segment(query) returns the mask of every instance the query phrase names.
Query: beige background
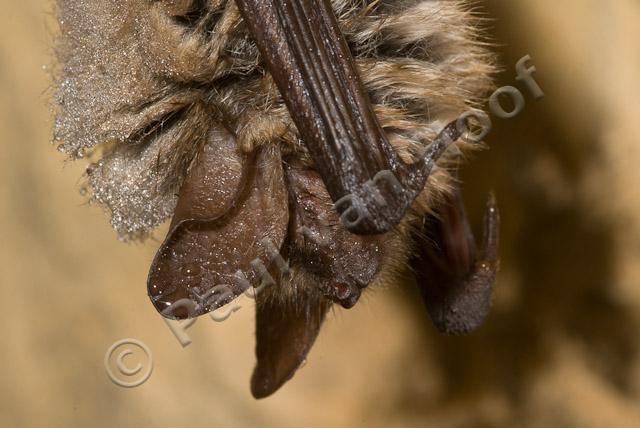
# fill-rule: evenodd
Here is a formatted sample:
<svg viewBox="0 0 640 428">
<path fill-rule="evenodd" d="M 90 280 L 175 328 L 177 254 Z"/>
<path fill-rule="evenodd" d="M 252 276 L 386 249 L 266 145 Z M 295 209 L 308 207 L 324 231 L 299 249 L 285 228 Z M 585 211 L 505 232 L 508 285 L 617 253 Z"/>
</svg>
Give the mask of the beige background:
<svg viewBox="0 0 640 428">
<path fill-rule="evenodd" d="M 4 321 L 0 352 L 0 426 L 25 426 L 405 427 L 640 427 L 640 83 L 640 4 L 633 0 L 590 2 L 582 0 L 520 2 L 496 0 L 485 2 L 494 21 L 490 24 L 504 65 L 501 84 L 514 84 L 514 64 L 522 55 L 532 54 L 546 98 L 535 102 L 527 95 L 527 108 L 516 120 L 497 121 L 488 142 L 492 148 L 471 161 L 465 173 L 465 189 L 471 217 L 479 225 L 483 200 L 489 188 L 495 188 L 503 210 L 503 263 L 493 311 L 482 330 L 467 338 L 445 338 L 435 333 L 410 286 L 371 291 L 352 311 L 335 310 L 301 372 L 274 397 L 256 403 L 249 394 L 248 382 L 253 363 L 253 313 L 250 300 L 224 324 L 202 319 L 189 330 L 193 343 L 184 350 L 146 299 L 145 277 L 158 241 L 132 246 L 118 242 L 100 208 L 86 206 L 77 188 L 82 164 L 68 164 L 48 143 L 51 126 L 47 105 L 50 81 L 44 66 L 52 62 L 52 8 L 47 0 L 3 1 L 0 23 L 0 306 Z M 122 389 L 109 382 L 103 366 L 104 353 L 114 341 L 129 337 L 140 339 L 151 348 L 156 366 L 149 381 L 137 389 Z"/>
</svg>

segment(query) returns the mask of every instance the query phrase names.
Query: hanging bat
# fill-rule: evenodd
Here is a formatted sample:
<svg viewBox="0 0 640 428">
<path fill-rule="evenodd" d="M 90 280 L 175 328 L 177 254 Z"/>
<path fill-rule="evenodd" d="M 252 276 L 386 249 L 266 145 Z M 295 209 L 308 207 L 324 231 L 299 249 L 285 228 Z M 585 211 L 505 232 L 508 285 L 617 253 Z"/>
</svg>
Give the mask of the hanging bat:
<svg viewBox="0 0 640 428">
<path fill-rule="evenodd" d="M 456 172 L 465 154 L 479 147 L 461 138 L 469 126 L 458 118 L 467 110 L 479 106 L 492 86 L 493 57 L 479 35 L 478 19 L 463 0 L 60 0 L 60 26 L 54 143 L 73 158 L 92 157 L 86 176 L 92 200 L 108 208 L 114 227 L 122 239 L 141 239 L 170 217 L 170 229 L 150 268 L 147 291 L 154 307 L 167 318 L 180 319 L 199 316 L 221 307 L 249 289 L 259 287 L 256 297 L 256 366 L 250 386 L 255 398 L 268 397 L 290 379 L 305 359 L 331 306 L 353 307 L 366 287 L 397 282 L 406 270 L 412 271 L 434 325 L 445 334 L 466 334 L 481 324 L 488 312 L 498 263 L 498 211 L 493 197 L 488 201 L 484 242 L 479 254 L 465 213 Z"/>
</svg>

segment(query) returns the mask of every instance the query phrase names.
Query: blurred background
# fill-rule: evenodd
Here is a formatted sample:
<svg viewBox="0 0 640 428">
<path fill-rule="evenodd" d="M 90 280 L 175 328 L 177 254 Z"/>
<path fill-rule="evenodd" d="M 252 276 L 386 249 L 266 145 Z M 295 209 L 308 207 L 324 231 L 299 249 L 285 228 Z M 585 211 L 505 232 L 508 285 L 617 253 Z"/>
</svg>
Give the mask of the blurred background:
<svg viewBox="0 0 640 428">
<path fill-rule="evenodd" d="M 495 121 L 487 141 L 491 149 L 476 156 L 464 171 L 465 195 L 471 220 L 479 227 L 486 193 L 494 187 L 502 209 L 502 264 L 493 309 L 484 326 L 472 336 L 458 338 L 442 337 L 433 328 L 414 290 L 408 285 L 370 291 L 352 311 L 336 310 L 328 320 L 304 368 L 275 396 L 259 402 L 251 398 L 248 385 L 254 362 L 253 307 L 249 299 L 223 324 L 203 317 L 187 331 L 193 343 L 184 348 L 149 303 L 146 294 L 146 273 L 159 241 L 136 244 L 119 243 L 100 208 L 86 206 L 78 188 L 84 165 L 66 163 L 50 144 L 51 118 L 48 107 L 50 80 L 46 66 L 53 62 L 52 37 L 55 27 L 50 0 L 20 2 L 3 0 L 0 35 L 0 308 L 5 320 L 4 338 L 0 343 L 0 426 L 144 426 L 297 427 L 640 427 L 640 127 L 640 3 L 634 0 L 590 2 L 581 0 L 521 2 L 498 0 L 478 1 L 479 8 L 491 18 L 489 25 L 503 69 L 498 83 L 518 86 L 526 95 L 526 109 L 515 119 Z M 138 388 L 124 389 L 111 383 L 104 369 L 104 354 L 115 341 L 131 337 L 143 341 L 153 353 L 154 365 L 150 379 Z M 528 53 L 537 69 L 536 78 L 547 96 L 536 101 L 515 80 L 515 62 Z M 128 367 L 145 360 L 138 354 L 127 357 Z"/>
</svg>

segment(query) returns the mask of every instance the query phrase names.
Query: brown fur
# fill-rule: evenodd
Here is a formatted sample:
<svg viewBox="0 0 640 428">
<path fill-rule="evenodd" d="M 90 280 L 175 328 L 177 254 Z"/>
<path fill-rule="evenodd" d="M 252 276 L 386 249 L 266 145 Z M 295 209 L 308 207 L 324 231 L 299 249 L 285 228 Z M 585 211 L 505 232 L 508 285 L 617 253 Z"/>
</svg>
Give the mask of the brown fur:
<svg viewBox="0 0 640 428">
<path fill-rule="evenodd" d="M 246 152 L 261 144 L 281 144 L 283 152 L 294 153 L 309 165 L 310 161 L 280 95 L 261 63 L 256 47 L 248 35 L 233 1 L 60 0 L 59 13 L 62 35 L 59 45 L 60 66 L 55 107 L 57 114 L 54 142 L 73 158 L 88 156 L 95 162 L 86 170 L 93 200 L 109 209 L 114 227 L 122 239 L 141 238 L 172 215 L 177 200 L 176 195 L 191 163 L 211 127 L 222 123 L 236 134 L 239 146 Z M 479 40 L 478 19 L 466 1 L 374 0 L 333 0 L 334 5 L 378 117 L 394 147 L 405 161 L 411 161 L 447 122 L 480 103 L 492 84 L 493 58 Z M 420 214 L 427 212 L 430 198 L 449 187 L 451 178 L 443 168 L 434 173 L 414 209 Z M 472 147 L 457 144 L 462 151 L 451 150 L 440 166 L 453 165 Z"/>
</svg>

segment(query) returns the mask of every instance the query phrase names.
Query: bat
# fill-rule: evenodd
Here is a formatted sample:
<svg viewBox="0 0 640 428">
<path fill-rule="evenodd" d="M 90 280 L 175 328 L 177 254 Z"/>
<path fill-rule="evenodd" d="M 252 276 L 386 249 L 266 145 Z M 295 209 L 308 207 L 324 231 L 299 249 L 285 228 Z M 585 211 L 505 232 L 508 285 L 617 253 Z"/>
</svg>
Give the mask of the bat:
<svg viewBox="0 0 640 428">
<path fill-rule="evenodd" d="M 494 58 L 480 34 L 480 20 L 466 1 L 440 0 L 60 0 L 59 9 L 58 69 L 56 79 L 54 144 L 73 159 L 90 157 L 85 180 L 91 201 L 107 208 L 117 234 L 124 240 L 143 239 L 162 222 L 171 219 L 169 231 L 150 268 L 147 287 L 151 303 L 164 316 L 175 319 L 197 317 L 220 308 L 248 290 L 256 287 L 256 365 L 250 387 L 255 398 L 269 397 L 291 378 L 308 354 L 330 309 L 336 305 L 352 309 L 366 287 L 397 283 L 407 270 L 412 273 L 434 325 L 445 334 L 466 334 L 479 326 L 487 315 L 498 265 L 499 212 L 493 195 L 487 203 L 483 246 L 478 250 L 465 213 L 457 171 L 466 155 L 481 147 L 462 138 L 472 125 L 457 119 L 468 109 L 478 108 L 493 86 Z"/>
</svg>

